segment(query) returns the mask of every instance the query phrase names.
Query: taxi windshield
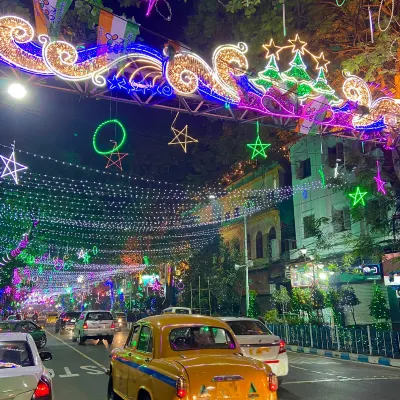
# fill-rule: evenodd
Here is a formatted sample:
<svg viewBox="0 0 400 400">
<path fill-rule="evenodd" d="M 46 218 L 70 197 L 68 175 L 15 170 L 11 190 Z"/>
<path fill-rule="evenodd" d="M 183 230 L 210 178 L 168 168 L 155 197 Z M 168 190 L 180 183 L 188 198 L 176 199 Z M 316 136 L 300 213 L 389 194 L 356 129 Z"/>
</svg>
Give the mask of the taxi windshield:
<svg viewBox="0 0 400 400">
<path fill-rule="evenodd" d="M 0 369 L 9 368 L 25 367 L 34 366 L 34 364 L 31 352 L 27 342 L 21 341 L 9 341 L 5 342 L 0 342 Z"/>
<path fill-rule="evenodd" d="M 169 339 L 171 348 L 175 351 L 195 350 L 202 349 L 235 349 L 236 346 L 230 333 L 222 328 L 207 326 L 196 326 L 192 327 L 185 327 L 174 329 L 170 332 Z"/>
</svg>

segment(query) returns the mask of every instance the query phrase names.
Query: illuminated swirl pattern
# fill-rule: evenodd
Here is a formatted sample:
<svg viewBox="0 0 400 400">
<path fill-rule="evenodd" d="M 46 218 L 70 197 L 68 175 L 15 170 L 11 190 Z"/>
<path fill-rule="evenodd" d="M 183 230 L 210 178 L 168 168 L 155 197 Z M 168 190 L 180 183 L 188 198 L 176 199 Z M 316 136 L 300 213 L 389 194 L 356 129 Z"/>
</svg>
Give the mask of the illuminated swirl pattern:
<svg viewBox="0 0 400 400">
<path fill-rule="evenodd" d="M 169 83 L 177 93 L 184 95 L 194 94 L 197 91 L 234 103 L 240 102 L 239 88 L 234 78 L 235 76 L 239 77 L 246 73 L 248 66 L 247 60 L 244 54 L 247 50 L 247 46 L 240 42 L 238 46 L 228 45 L 217 48 L 213 57 L 213 69 L 201 58 L 196 54 L 188 52 L 184 52 L 176 54 L 173 60 L 168 60 L 165 70 L 165 74 Z"/>
<path fill-rule="evenodd" d="M 47 75 L 52 75 L 51 71 L 49 71 L 41 56 L 32 54 L 21 47 L 17 44 L 27 44 L 31 43 L 34 37 L 34 29 L 28 22 L 21 18 L 12 16 L 4 16 L 0 18 L 0 57 L 8 63 L 16 66 L 23 70 L 36 74 Z"/>
</svg>

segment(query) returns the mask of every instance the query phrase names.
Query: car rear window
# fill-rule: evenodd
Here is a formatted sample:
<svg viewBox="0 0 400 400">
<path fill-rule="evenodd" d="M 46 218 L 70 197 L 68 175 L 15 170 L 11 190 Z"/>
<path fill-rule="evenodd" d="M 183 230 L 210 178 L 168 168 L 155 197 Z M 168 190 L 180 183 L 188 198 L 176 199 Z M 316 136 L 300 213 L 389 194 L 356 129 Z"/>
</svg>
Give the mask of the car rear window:
<svg viewBox="0 0 400 400">
<path fill-rule="evenodd" d="M 235 349 L 235 343 L 230 333 L 226 329 L 207 326 L 195 326 L 193 327 L 185 327 L 174 329 L 170 332 L 169 339 L 171 348 L 176 351 L 207 349 Z"/>
<path fill-rule="evenodd" d="M 58 314 L 56 313 L 49 313 L 48 312 L 47 317 L 58 317 Z"/>
<path fill-rule="evenodd" d="M 66 313 L 65 314 L 65 318 L 79 318 L 79 317 L 81 313 L 79 312 L 68 312 Z"/>
<path fill-rule="evenodd" d="M 28 343 L 24 341 L 9 341 L 5 342 L 0 342 L 0 369 L 9 368 L 25 367 L 34 366 L 33 358 Z"/>
<path fill-rule="evenodd" d="M 244 320 L 238 320 L 236 321 L 226 321 L 236 335 L 240 336 L 241 335 L 273 335 L 262 323 L 258 321 Z"/>
<path fill-rule="evenodd" d="M 185 309 L 175 309 L 175 313 L 178 314 L 189 314 L 189 310 Z"/>
<path fill-rule="evenodd" d="M 103 320 L 113 320 L 113 317 L 111 313 L 109 312 L 92 312 L 87 314 L 86 320 L 92 321 Z"/>
</svg>

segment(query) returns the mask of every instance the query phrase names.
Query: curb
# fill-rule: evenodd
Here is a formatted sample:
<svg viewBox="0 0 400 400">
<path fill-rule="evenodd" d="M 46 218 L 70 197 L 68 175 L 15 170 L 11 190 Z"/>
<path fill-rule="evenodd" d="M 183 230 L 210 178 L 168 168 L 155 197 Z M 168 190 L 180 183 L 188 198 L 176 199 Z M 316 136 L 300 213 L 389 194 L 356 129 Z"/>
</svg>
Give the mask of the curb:
<svg viewBox="0 0 400 400">
<path fill-rule="evenodd" d="M 376 356 L 361 355 L 359 354 L 336 351 L 325 350 L 307 347 L 298 346 L 290 345 L 286 345 L 286 348 L 288 351 L 300 353 L 317 355 L 331 358 L 335 358 L 343 360 L 348 360 L 355 361 L 372 364 L 377 364 L 385 366 L 400 367 L 400 359 L 394 359 Z"/>
</svg>

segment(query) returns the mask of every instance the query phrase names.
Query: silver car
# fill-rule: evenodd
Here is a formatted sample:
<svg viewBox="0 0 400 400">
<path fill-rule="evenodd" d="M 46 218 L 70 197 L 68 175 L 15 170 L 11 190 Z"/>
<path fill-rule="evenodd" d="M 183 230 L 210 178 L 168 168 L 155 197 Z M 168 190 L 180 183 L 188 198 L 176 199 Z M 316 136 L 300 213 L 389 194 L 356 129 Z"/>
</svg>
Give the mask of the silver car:
<svg viewBox="0 0 400 400">
<path fill-rule="evenodd" d="M 84 311 L 80 316 L 74 327 L 72 340 L 76 342 L 77 340 L 80 345 L 84 344 L 87 339 L 92 339 L 107 340 L 108 344 L 112 344 L 115 331 L 115 324 L 111 312 L 107 311 Z"/>
</svg>

